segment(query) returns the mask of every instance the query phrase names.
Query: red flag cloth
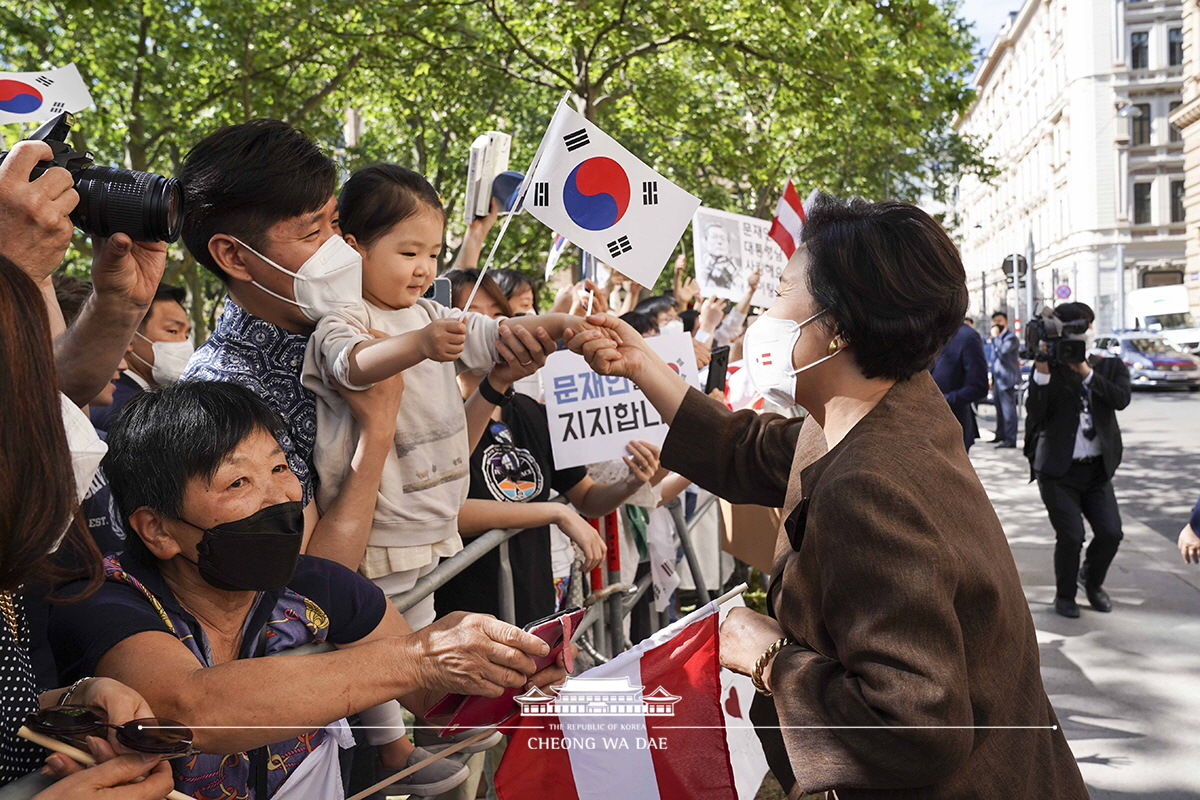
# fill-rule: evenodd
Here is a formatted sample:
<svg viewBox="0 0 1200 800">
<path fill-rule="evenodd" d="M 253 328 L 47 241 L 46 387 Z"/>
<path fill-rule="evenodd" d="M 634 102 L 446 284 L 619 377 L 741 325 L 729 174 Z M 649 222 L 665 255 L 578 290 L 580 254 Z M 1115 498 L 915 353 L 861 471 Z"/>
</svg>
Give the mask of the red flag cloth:
<svg viewBox="0 0 1200 800">
<path fill-rule="evenodd" d="M 644 800 L 737 800 L 721 705 L 717 606 L 712 602 L 617 657 L 569 680 L 549 703 L 527 703 L 496 774 L 496 791 L 501 800 L 610 800 L 617 797 Z"/>
<path fill-rule="evenodd" d="M 807 218 L 806 208 L 816 196 L 815 188 L 807 200 L 802 203 L 792 181 L 789 180 L 778 203 L 768 236 L 778 244 L 789 259 L 800 243 L 802 230 Z"/>
</svg>

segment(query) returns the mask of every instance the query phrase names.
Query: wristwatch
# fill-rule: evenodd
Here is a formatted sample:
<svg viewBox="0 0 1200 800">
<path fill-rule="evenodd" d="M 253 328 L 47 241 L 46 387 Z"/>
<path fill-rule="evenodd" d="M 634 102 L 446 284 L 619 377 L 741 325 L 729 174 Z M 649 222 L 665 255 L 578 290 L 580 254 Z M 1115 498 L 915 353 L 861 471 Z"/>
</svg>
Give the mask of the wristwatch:
<svg viewBox="0 0 1200 800">
<path fill-rule="evenodd" d="M 482 397 L 488 402 L 496 406 L 503 407 L 509 403 L 514 395 L 514 390 L 510 387 L 506 392 L 501 393 L 494 388 L 490 383 L 488 376 L 484 376 L 483 380 L 480 383 L 478 389 Z"/>
</svg>

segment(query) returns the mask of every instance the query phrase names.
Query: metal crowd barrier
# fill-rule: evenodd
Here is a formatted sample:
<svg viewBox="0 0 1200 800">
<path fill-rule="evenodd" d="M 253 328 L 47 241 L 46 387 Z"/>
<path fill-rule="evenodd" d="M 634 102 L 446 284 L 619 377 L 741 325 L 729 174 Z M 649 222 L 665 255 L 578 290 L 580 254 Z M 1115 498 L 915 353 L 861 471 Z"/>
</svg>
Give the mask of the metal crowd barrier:
<svg viewBox="0 0 1200 800">
<path fill-rule="evenodd" d="M 579 636 L 577 642 L 583 652 L 585 662 L 600 663 L 609 659 L 631 646 L 624 634 L 624 620 L 650 589 L 652 581 L 648 573 L 629 585 L 621 582 L 617 573 L 606 573 L 606 584 L 600 590 L 588 594 L 584 601 L 585 614 L 578 628 Z M 393 605 L 403 614 L 494 549 L 499 549 L 499 618 L 512 624 L 516 620 L 513 581 L 513 570 L 509 555 L 508 541 L 524 529 L 493 529 L 473 538 L 459 553 L 442 562 L 427 575 L 420 578 L 411 590 L 391 598 Z M 691 538 L 691 531 L 719 498 L 713 496 L 697 507 L 690 522 L 685 520 L 682 498 L 678 497 L 664 506 L 671 515 L 685 560 L 692 575 L 698 602 L 702 604 L 711 600 Z M 333 647 L 325 645 L 305 645 L 285 652 L 290 655 L 327 651 Z M 669 609 L 652 615 L 652 630 L 659 630 L 670 623 Z M 587 577 L 574 564 L 571 581 L 586 581 Z M 561 497 L 554 502 L 567 502 Z"/>
</svg>

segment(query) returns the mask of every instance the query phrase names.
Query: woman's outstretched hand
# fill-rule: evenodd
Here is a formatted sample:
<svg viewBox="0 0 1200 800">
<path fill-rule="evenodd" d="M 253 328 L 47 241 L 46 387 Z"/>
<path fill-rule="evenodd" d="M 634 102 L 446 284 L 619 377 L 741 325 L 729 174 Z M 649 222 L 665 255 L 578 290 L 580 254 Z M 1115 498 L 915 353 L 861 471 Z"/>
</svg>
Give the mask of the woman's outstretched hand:
<svg viewBox="0 0 1200 800">
<path fill-rule="evenodd" d="M 599 314 L 588 317 L 587 321 L 593 328 L 581 331 L 568 329 L 562 338 L 570 350 L 583 356 L 593 370 L 603 375 L 624 377 L 637 382 L 647 363 L 647 357 L 651 351 L 643 338 L 627 323 L 612 314 Z"/>
</svg>

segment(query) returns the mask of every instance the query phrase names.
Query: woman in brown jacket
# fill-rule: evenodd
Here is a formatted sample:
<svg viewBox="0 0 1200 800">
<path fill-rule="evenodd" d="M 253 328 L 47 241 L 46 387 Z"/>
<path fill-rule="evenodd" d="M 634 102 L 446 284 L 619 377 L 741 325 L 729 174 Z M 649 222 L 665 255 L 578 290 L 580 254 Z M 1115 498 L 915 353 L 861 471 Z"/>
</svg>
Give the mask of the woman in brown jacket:
<svg viewBox="0 0 1200 800">
<path fill-rule="evenodd" d="M 569 342 L 599 373 L 625 375 L 637 383 L 671 427 L 662 463 L 732 502 L 784 507 L 768 600 L 771 617 L 736 608 L 721 629 L 722 663 L 753 678 L 760 691 L 751 713 L 771 766 L 790 797 L 834 789 L 837 798 L 1087 798 L 1086 788 L 1042 684 L 1034 626 L 1004 532 L 964 450 L 960 426 L 927 371 L 937 352 L 960 325 L 967 306 L 965 275 L 957 250 L 938 224 L 918 208 L 903 203 L 840 202 L 822 195 L 809 215 L 802 242 L 782 275 L 775 304 L 746 332 L 746 365 L 759 392 L 782 405 L 800 404 L 810 413 L 806 422 L 728 410 L 687 386 L 628 326 L 609 316 L 602 319 L 623 341 L 618 347 L 595 331 L 577 334 Z"/>
</svg>

